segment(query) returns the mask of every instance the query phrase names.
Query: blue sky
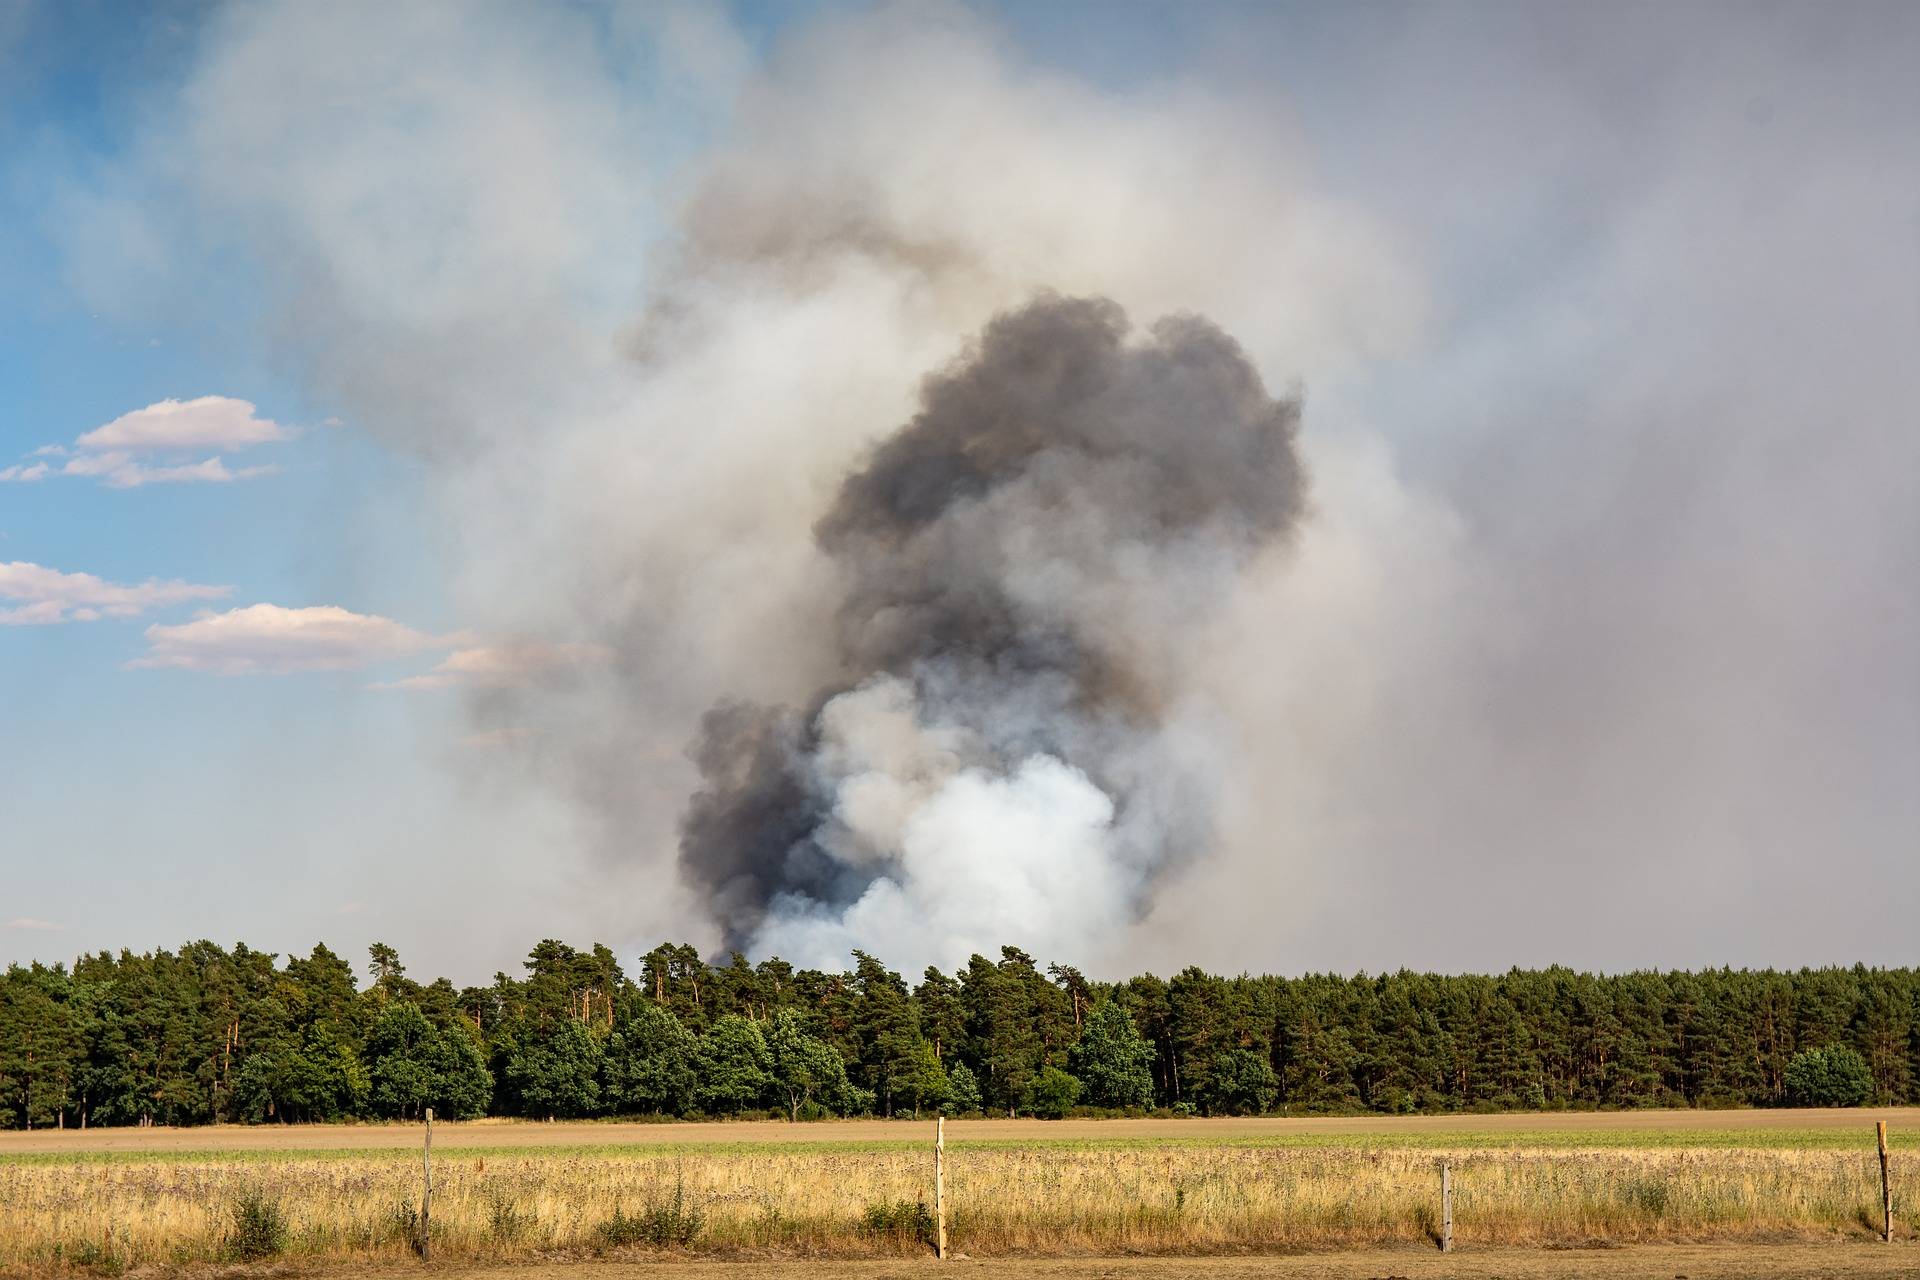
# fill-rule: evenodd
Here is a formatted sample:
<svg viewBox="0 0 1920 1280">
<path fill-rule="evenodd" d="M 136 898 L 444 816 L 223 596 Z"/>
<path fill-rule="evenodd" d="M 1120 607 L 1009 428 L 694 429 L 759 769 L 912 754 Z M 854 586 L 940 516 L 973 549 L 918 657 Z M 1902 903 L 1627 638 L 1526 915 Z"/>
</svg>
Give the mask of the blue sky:
<svg viewBox="0 0 1920 1280">
<path fill-rule="evenodd" d="M 1304 384 L 1320 514 L 1294 567 L 1248 588 L 1233 617 L 1265 643 L 1192 640 L 1190 701 L 1223 703 L 1215 849 L 1135 895 L 1107 963 L 1279 969 L 1899 961 L 1916 879 L 1915 338 L 1920 335 L 1913 13 L 1891 6 L 1441 12 L 1403 5 L 475 6 L 471 11 L 23 2 L 0 11 L 0 464 L 46 476 L 0 482 L 0 561 L 127 586 L 176 583 L 231 592 L 150 598 L 99 618 L 0 627 L 0 962 L 209 936 L 281 950 L 387 939 L 429 969 L 480 978 L 548 934 L 641 948 L 669 932 L 711 945 L 714 924 L 675 872 L 675 822 L 694 783 L 682 756 L 702 708 L 730 696 L 805 701 L 827 662 L 806 637 L 820 597 L 805 532 L 830 486 L 986 316 L 1042 287 L 1110 294 L 1136 315 L 1199 309 L 1229 326 L 1274 386 Z M 230 432 L 242 400 L 286 438 L 247 446 L 135 447 L 126 466 L 266 467 L 234 481 L 112 484 L 59 469 L 103 454 L 78 438 L 152 406 L 197 399 Z M 1496 926 L 1569 894 L 1585 900 L 1566 928 Z M 1860 929 L 1848 884 L 1882 883 L 1882 930 Z M 1436 893 L 1474 928 L 1422 924 Z"/>
<path fill-rule="evenodd" d="M 245 269 L 195 279 L 191 302 L 129 320 L 97 310 L 73 288 L 74 263 L 56 231 L 73 183 L 124 155 L 137 122 L 186 75 L 205 6 L 57 5 L 16 9 L 0 113 L 0 251 L 9 302 L 0 315 L 0 450 L 11 464 L 158 401 L 216 395 L 246 400 L 299 435 L 267 449 L 277 474 L 229 484 L 161 484 L 121 490 L 73 477 L 6 486 L 0 497 L 0 557 L 129 584 L 160 578 L 233 587 L 233 602 L 334 603 L 434 623 L 442 609 L 430 556 L 384 561 L 378 574 L 363 572 L 367 537 L 417 546 L 418 467 L 345 429 L 327 427 L 328 406 L 271 366 L 249 336 L 256 282 Z M 253 880 L 294 890 L 332 877 L 309 862 L 353 857 L 331 846 L 339 833 L 325 790 L 349 759 L 348 782 L 418 770 L 400 707 L 355 695 L 363 675 L 233 682 L 184 671 L 129 671 L 149 623 L 187 621 L 190 605 L 83 624 L 7 628 L 0 695 L 8 731 L 0 738 L 0 765 L 9 779 L 7 862 L 18 876 L 5 915 L 62 926 L 61 932 L 9 931 L 8 958 L 66 954 L 66 933 L 97 919 L 86 945 L 117 946 L 110 932 L 132 928 L 142 946 L 184 932 L 234 934 L 224 911 L 197 907 L 220 882 Z M 306 849 L 286 849 L 290 818 L 320 834 Z M 273 795 L 246 796 L 270 759 Z M 329 892 L 322 913 L 351 905 L 349 894 Z"/>
</svg>

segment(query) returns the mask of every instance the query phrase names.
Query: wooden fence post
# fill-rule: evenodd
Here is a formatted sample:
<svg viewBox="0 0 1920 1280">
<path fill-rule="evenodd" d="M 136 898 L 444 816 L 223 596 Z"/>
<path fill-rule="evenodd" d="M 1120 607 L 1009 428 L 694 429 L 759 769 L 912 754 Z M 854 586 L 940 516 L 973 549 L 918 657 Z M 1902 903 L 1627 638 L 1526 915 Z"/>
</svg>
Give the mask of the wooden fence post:
<svg viewBox="0 0 1920 1280">
<path fill-rule="evenodd" d="M 1443 1160 L 1441 1166 L 1441 1180 L 1442 1212 L 1440 1248 L 1442 1252 L 1452 1252 L 1453 1208 L 1450 1162 Z"/>
<path fill-rule="evenodd" d="M 936 1122 L 936 1140 L 934 1152 L 934 1183 L 935 1249 L 937 1258 L 945 1259 L 947 1255 L 947 1242 L 944 1206 L 944 1116 L 939 1116 Z"/>
<path fill-rule="evenodd" d="M 432 1190 L 431 1159 L 431 1147 L 433 1111 L 429 1106 L 425 1111 L 425 1139 L 423 1149 L 423 1196 L 420 1219 L 419 1251 L 423 1261 L 430 1261 L 430 1221 Z"/>
<path fill-rule="evenodd" d="M 1887 1133 L 1887 1123 L 1883 1120 L 1876 1123 L 1876 1131 L 1883 1201 L 1883 1242 L 1891 1243 L 1893 1232 L 1893 1218 Z"/>
</svg>

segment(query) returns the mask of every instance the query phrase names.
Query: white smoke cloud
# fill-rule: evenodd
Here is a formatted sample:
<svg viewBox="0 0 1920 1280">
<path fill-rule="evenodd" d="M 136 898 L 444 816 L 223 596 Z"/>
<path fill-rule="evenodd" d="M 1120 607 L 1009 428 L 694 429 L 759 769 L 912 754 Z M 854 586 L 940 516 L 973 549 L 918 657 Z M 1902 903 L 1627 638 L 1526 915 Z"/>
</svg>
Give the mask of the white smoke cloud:
<svg viewBox="0 0 1920 1280">
<path fill-rule="evenodd" d="M 1058 947 L 1061 954 L 1098 955 L 1129 922 L 1151 861 L 1164 857 L 1162 815 L 1140 807 L 1129 817 L 1117 813 L 1115 800 L 1077 766 L 1042 751 L 1004 762 L 1004 745 L 1030 735 L 1045 708 L 1013 705 L 1020 691 L 1000 690 L 1000 703 L 983 710 L 980 690 L 957 693 L 934 684 L 930 705 L 908 680 L 884 675 L 829 700 L 818 715 L 822 737 L 810 760 L 830 817 L 815 838 L 836 862 L 870 882 L 852 903 L 836 909 L 799 894 L 776 897 L 749 947 L 754 954 L 778 954 L 797 964 L 837 966 L 855 946 L 907 964 L 995 951 L 1004 944 Z M 1158 737 L 1135 742 L 1158 766 L 1178 768 L 1184 762 Z M 942 703 L 986 727 L 988 732 L 944 718 Z M 1112 743 L 1089 752 L 1109 766 L 1115 763 Z"/>
<path fill-rule="evenodd" d="M 907 806 L 875 805 L 875 792 L 897 788 L 901 780 L 886 772 L 857 775 L 841 782 L 837 812 L 848 834 L 887 856 L 892 866 L 843 911 L 824 911 L 809 901 L 776 902 L 770 921 L 753 940 L 755 953 L 780 955 L 797 964 L 840 967 L 854 947 L 894 959 L 992 954 L 1009 941 L 1040 940 L 1063 955 L 1085 955 L 1105 949 L 1104 933 L 1124 923 L 1136 885 L 1115 848 L 1114 802 L 1081 771 L 1054 757 L 1036 754 L 1004 772 L 965 767 L 943 777 Z"/>
</svg>

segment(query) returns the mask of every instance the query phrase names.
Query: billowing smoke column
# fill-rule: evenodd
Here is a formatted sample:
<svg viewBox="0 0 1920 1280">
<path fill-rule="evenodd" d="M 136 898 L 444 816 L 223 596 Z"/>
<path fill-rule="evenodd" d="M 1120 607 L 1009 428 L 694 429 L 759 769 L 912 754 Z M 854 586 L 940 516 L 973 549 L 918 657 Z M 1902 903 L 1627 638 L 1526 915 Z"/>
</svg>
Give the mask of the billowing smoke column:
<svg viewBox="0 0 1920 1280">
<path fill-rule="evenodd" d="M 1289 534 L 1305 507 L 1306 479 L 1295 445 L 1299 403 L 1272 398 L 1235 341 L 1199 316 L 1163 318 L 1137 343 L 1115 302 L 1046 296 L 991 321 L 972 350 L 924 384 L 921 411 L 846 479 L 814 535 L 841 575 L 836 639 L 844 676 L 803 711 L 726 702 L 709 712 L 693 754 L 704 781 L 682 819 L 681 863 L 686 880 L 707 896 L 732 945 L 808 963 L 839 961 L 851 945 L 958 959 L 1001 942 L 1040 938 L 1060 954 L 1078 954 L 1132 915 L 1154 876 L 1206 841 L 1209 769 L 1172 726 L 1180 700 L 1179 635 L 1230 590 L 1251 553 Z"/>
</svg>

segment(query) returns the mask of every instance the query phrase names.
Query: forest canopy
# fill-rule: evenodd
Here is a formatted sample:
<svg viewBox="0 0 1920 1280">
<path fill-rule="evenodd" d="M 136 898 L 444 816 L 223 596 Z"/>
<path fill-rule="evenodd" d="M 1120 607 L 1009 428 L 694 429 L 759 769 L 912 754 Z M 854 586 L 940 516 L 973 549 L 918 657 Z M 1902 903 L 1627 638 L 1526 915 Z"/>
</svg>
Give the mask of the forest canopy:
<svg viewBox="0 0 1920 1280">
<path fill-rule="evenodd" d="M 414 1119 L 429 1107 L 443 1117 L 781 1116 L 1172 1111 L 1181 1114 L 1464 1111 L 1920 1102 L 1920 970 L 1873 968 L 1589 974 L 1558 968 L 1479 977 L 1420 974 L 1219 977 L 1195 968 L 1108 984 L 1008 946 L 951 974 L 930 967 L 915 984 L 859 951 L 849 972 L 797 970 L 777 959 L 708 964 L 691 945 L 656 946 L 628 974 L 612 950 L 544 940 L 531 950 L 522 975 L 471 988 L 410 977 L 394 949 L 375 943 L 362 973 L 322 944 L 302 958 L 196 941 L 175 951 L 87 955 L 68 965 L 11 966 L 0 978 L 0 1127 Z"/>
</svg>

